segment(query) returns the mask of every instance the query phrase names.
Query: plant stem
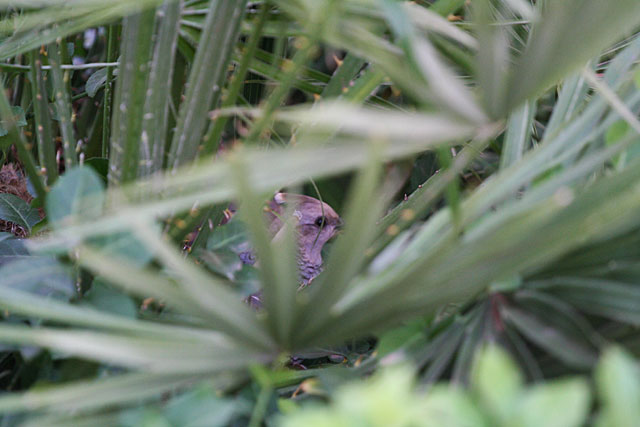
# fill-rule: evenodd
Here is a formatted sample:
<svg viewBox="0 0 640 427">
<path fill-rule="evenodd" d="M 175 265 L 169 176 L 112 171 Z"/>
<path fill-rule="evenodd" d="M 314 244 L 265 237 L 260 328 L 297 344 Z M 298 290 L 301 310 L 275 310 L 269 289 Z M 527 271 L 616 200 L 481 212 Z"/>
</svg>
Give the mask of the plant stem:
<svg viewBox="0 0 640 427">
<path fill-rule="evenodd" d="M 38 154 L 41 168 L 46 170 L 47 182 L 48 186 L 54 183 L 58 175 L 58 168 L 56 160 L 56 155 L 55 144 L 52 133 L 52 123 L 49 111 L 49 105 L 45 82 L 45 77 L 41 69 L 42 64 L 41 53 L 37 51 L 32 51 L 29 55 L 31 66 L 30 77 L 32 90 L 35 125 L 35 132 L 37 136 L 38 150 Z"/>
<path fill-rule="evenodd" d="M 112 100 L 112 90 L 113 70 L 110 66 L 107 70 L 103 101 L 104 106 L 103 111 L 102 145 L 102 157 L 107 158 L 109 153 L 110 123 Z M 116 36 L 116 24 L 111 24 L 107 30 L 107 61 L 112 61 L 115 52 Z"/>
<path fill-rule="evenodd" d="M 239 93 L 244 83 L 250 64 L 258 45 L 269 9 L 268 5 L 264 4 L 262 8 L 253 32 L 247 45 L 239 67 L 233 78 L 227 96 L 223 99 L 222 108 L 230 107 L 235 104 Z M 216 153 L 220 139 L 225 126 L 229 118 L 224 116 L 215 118 L 213 123 L 206 135 L 203 150 L 204 155 Z"/>
<path fill-rule="evenodd" d="M 69 75 L 70 71 L 62 71 L 60 64 L 64 55 L 62 51 L 64 41 L 50 44 L 48 50 L 49 57 L 52 68 L 53 84 L 55 95 L 54 95 L 58 114 L 63 146 L 65 164 L 65 168 L 68 169 L 77 164 L 75 148 L 75 139 L 74 135 L 72 107 L 68 89 Z"/>
</svg>

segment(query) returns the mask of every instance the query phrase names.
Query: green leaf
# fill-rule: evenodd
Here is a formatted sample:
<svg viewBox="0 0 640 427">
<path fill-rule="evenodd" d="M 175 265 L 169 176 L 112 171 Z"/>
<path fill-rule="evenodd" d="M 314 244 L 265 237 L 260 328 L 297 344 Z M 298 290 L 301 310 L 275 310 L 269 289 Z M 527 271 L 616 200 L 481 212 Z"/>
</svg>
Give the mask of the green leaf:
<svg viewBox="0 0 640 427">
<path fill-rule="evenodd" d="M 407 346 L 419 339 L 425 337 L 426 325 L 424 320 L 417 320 L 400 327 L 388 331 L 381 335 L 378 341 L 377 351 L 380 358 L 383 358 L 399 349 Z"/>
<path fill-rule="evenodd" d="M 171 400 L 164 411 L 166 418 L 170 421 L 172 426 L 197 427 L 203 426 L 220 427 L 224 427 L 230 425 L 233 417 L 240 414 L 248 414 L 251 408 L 247 401 L 245 401 L 240 398 L 235 400 L 218 396 L 209 384 L 203 384 L 192 391 L 191 391 L 176 397 Z"/>
<path fill-rule="evenodd" d="M 90 98 L 94 98 L 98 90 L 106 83 L 107 73 L 107 67 L 98 70 L 89 76 L 85 85 L 85 89 L 87 94 Z"/>
<path fill-rule="evenodd" d="M 31 232 L 32 227 L 40 221 L 40 216 L 38 210 L 30 206 L 22 199 L 12 194 L 2 193 L 0 196 L 0 219 L 16 224 L 26 229 Z"/>
<path fill-rule="evenodd" d="M 216 227 L 207 241 L 206 247 L 208 250 L 229 249 L 235 252 L 248 250 L 247 244 L 249 240 L 245 224 L 240 220 L 235 218 L 226 224 Z"/>
<path fill-rule="evenodd" d="M 236 253 L 228 249 L 219 249 L 214 251 L 204 250 L 198 250 L 196 254 L 197 258 L 204 262 L 206 266 L 214 272 L 220 274 L 230 280 L 235 280 L 235 274 L 241 270 L 243 266 L 242 261 Z"/>
<path fill-rule="evenodd" d="M 171 373 L 144 373 L 128 373 L 111 377 L 98 381 L 94 379 L 74 382 L 53 388 L 40 388 L 21 393 L 4 394 L 0 399 L 0 413 L 45 409 L 57 413 L 67 413 L 72 411 L 97 409 L 113 405 L 126 404 L 183 387 L 197 379 L 197 376 Z"/>
<path fill-rule="evenodd" d="M 523 380 L 522 375 L 514 362 L 504 350 L 494 345 L 485 348 L 478 353 L 472 372 L 472 388 L 477 398 L 491 415 L 497 424 L 506 421 L 514 410 L 515 404 L 523 388 Z"/>
<path fill-rule="evenodd" d="M 78 167 L 66 172 L 53 187 L 47 196 L 45 205 L 49 221 L 53 224 L 58 226 L 75 222 L 80 220 L 89 221 L 100 216 L 103 210 L 104 200 L 104 185 L 101 179 L 90 167 Z"/>
<path fill-rule="evenodd" d="M 484 427 L 492 426 L 481 411 L 464 391 L 460 389 L 438 385 L 429 391 L 424 399 L 420 409 L 421 417 L 424 417 L 421 425 L 425 427 L 461 427 L 465 426 Z"/>
<path fill-rule="evenodd" d="M 500 162 L 501 168 L 505 168 L 520 160 L 524 154 L 529 148 L 536 110 L 536 103 L 529 101 L 523 104 L 512 112 L 509 118 L 502 151 L 500 158 Z"/>
<path fill-rule="evenodd" d="M 581 367 L 585 368 L 590 367 L 595 363 L 597 357 L 596 352 L 582 337 L 566 334 L 547 319 L 536 315 L 530 312 L 513 307 L 504 307 L 503 312 L 506 320 L 510 323 L 523 335 L 534 343 L 547 351 L 552 355 L 570 366 Z"/>
<path fill-rule="evenodd" d="M 516 427 L 578 427 L 583 426 L 588 416 L 591 397 L 588 382 L 583 379 L 578 378 L 574 379 L 560 380 L 535 386 L 525 391 L 516 406 L 516 414 L 504 425 Z"/>
<path fill-rule="evenodd" d="M 605 140 L 608 145 L 612 145 L 618 143 L 628 132 L 630 128 L 629 124 L 624 120 L 619 120 L 611 125 L 607 131 L 605 135 Z"/>
<path fill-rule="evenodd" d="M 569 0 L 558 2 L 538 3 L 536 8 L 541 11 L 540 18 L 533 28 L 524 53 L 517 60 L 506 91 L 507 109 L 512 109 L 526 99 L 539 94 L 568 72 L 575 71 L 603 49 L 636 27 L 640 22 L 640 4 L 635 0 L 621 0 L 611 3 L 598 0 Z"/>
<path fill-rule="evenodd" d="M 272 335 L 277 339 L 280 346 L 288 349 L 292 347 L 291 336 L 295 328 L 294 314 L 298 284 L 298 270 L 295 260 L 295 223 L 284 221 L 280 233 L 281 238 L 272 241 L 273 237 L 265 226 L 263 204 L 264 199 L 252 190 L 250 182 L 247 178 L 246 166 L 238 160 L 234 165 L 235 183 L 242 207 L 239 213 L 247 225 L 247 229 L 250 234 L 255 252 L 260 262 L 259 274 L 264 288 L 264 295 L 263 300 L 265 308 L 269 315 L 266 323 Z M 294 218 L 291 212 L 286 212 L 283 218 Z M 295 208 L 291 205 L 288 209 Z"/>
<path fill-rule="evenodd" d="M 88 240 L 89 243 L 100 248 L 105 255 L 125 260 L 138 267 L 144 267 L 153 257 L 153 251 L 145 245 L 132 233 L 126 231 L 124 232 L 117 232 L 95 237 Z"/>
<path fill-rule="evenodd" d="M 107 185 L 108 167 L 109 162 L 108 158 L 98 157 L 92 157 L 84 161 L 84 165 L 90 167 L 102 178 L 105 185 Z"/>
<path fill-rule="evenodd" d="M 636 326 L 640 324 L 640 313 L 638 309 L 640 302 L 640 290 L 636 284 L 631 284 L 618 281 L 575 277 L 559 277 L 552 282 L 550 290 L 565 301 L 582 311 Z"/>
<path fill-rule="evenodd" d="M 132 298 L 121 292 L 116 291 L 106 285 L 99 277 L 94 280 L 90 290 L 83 299 L 83 303 L 100 310 L 130 318 L 137 318 L 138 308 Z"/>
<path fill-rule="evenodd" d="M 8 262 L 30 256 L 23 239 L 18 239 L 11 233 L 0 232 L 0 266 Z"/>
<path fill-rule="evenodd" d="M 3 322 L 0 326 L 0 339 L 10 343 L 41 346 L 83 358 L 135 369 L 157 372 L 205 375 L 227 370 L 240 370 L 257 361 L 265 362 L 272 357 L 267 353 L 253 350 L 241 345 L 221 334 L 201 334 L 197 337 L 189 333 L 169 337 L 160 333 L 133 334 L 129 331 L 121 333 L 47 327 L 36 328 L 20 325 L 9 325 Z M 128 320 L 126 321 L 144 325 L 144 322 Z M 126 319 L 120 316 L 114 316 L 120 319 Z"/>
<path fill-rule="evenodd" d="M 609 349 L 603 354 L 595 372 L 595 377 L 599 394 L 603 404 L 601 414 L 603 425 L 619 427 L 632 427 L 637 426 L 640 416 L 640 373 L 636 360 L 621 348 L 614 347 Z"/>
<path fill-rule="evenodd" d="M 19 106 L 11 106 L 11 109 L 14 116 L 15 124 L 18 127 L 23 127 L 27 125 L 27 123 L 24 110 Z M 0 137 L 6 136 L 8 134 L 8 130 L 5 128 L 4 123 L 0 120 Z"/>
<path fill-rule="evenodd" d="M 31 256 L 0 266 L 0 286 L 7 287 L 51 298 L 57 299 L 68 300 L 76 294 L 74 281 L 69 273 L 69 269 L 61 264 L 53 258 Z"/>
</svg>

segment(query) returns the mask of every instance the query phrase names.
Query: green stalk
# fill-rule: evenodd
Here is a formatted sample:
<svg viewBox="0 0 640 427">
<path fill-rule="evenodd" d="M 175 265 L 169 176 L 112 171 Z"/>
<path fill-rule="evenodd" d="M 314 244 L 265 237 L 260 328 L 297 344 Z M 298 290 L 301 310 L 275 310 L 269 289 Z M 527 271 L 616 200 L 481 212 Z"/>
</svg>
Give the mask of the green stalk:
<svg viewBox="0 0 640 427">
<path fill-rule="evenodd" d="M 19 157 L 32 184 L 39 200 L 43 203 L 46 196 L 47 190 L 30 151 L 30 144 L 25 140 L 24 135 L 20 131 L 16 125 L 15 118 L 5 92 L 4 87 L 0 87 L 0 116 L 2 120 L 3 127 L 7 130 L 10 140 L 14 141 Z"/>
<path fill-rule="evenodd" d="M 256 24 L 245 49 L 239 66 L 230 85 L 228 94 L 223 99 L 222 108 L 226 108 L 235 104 L 239 93 L 244 83 L 252 59 L 257 49 L 268 14 L 269 6 L 265 3 L 262 8 Z M 225 126 L 228 120 L 227 116 L 216 118 L 206 135 L 203 150 L 203 155 L 212 154 L 216 152 Z"/>
<path fill-rule="evenodd" d="M 152 48 L 152 41 L 155 19 L 155 10 L 148 10 L 125 18 L 123 24 L 121 61 L 115 99 L 116 108 L 112 122 L 109 174 L 109 185 L 117 185 L 137 179 L 139 162 L 140 143 L 142 134 L 144 105 L 147 97 L 147 81 L 149 64 Z"/>
<path fill-rule="evenodd" d="M 32 92 L 36 134 L 37 138 L 40 167 L 45 169 L 47 178 L 47 184 L 50 185 L 58 178 L 58 169 L 56 159 L 55 143 L 52 134 L 52 123 L 49 111 L 48 98 L 45 83 L 45 77 L 41 69 L 42 65 L 41 54 L 36 51 L 32 51 L 29 55 L 31 65 L 30 76 Z"/>
<path fill-rule="evenodd" d="M 49 44 L 48 53 L 52 69 L 53 85 L 55 96 L 55 101 L 58 114 L 62 138 L 65 164 L 66 170 L 77 164 L 75 148 L 75 139 L 73 126 L 72 107 L 68 87 L 70 75 L 69 70 L 62 72 L 61 65 L 63 55 L 61 51 L 64 41 Z"/>
<path fill-rule="evenodd" d="M 103 111 L 102 146 L 102 157 L 107 158 L 109 154 L 109 148 L 110 128 L 109 123 L 111 115 L 112 99 L 112 91 L 113 69 L 108 66 L 105 84 L 103 102 L 104 106 Z M 107 62 L 112 62 L 114 59 L 117 32 L 116 29 L 116 24 L 108 25 L 107 34 Z"/>
<path fill-rule="evenodd" d="M 208 112 L 211 106 L 216 106 L 227 74 L 227 64 L 238 36 L 240 25 L 246 6 L 247 0 L 221 0 L 211 3 L 206 19 L 205 24 L 188 81 L 185 99 L 181 106 L 176 128 L 170 148 L 168 167 L 175 171 L 179 167 L 195 159 L 203 139 L 203 135 L 208 121 Z"/>
<path fill-rule="evenodd" d="M 159 28 L 149 78 L 147 101 L 145 105 L 143 126 L 142 143 L 140 147 L 141 167 L 139 171 L 140 176 L 152 174 L 162 169 L 167 135 L 167 126 L 169 119 L 169 104 L 171 99 L 168 95 L 168 81 L 172 83 L 176 51 L 182 1 L 165 0 L 164 4 L 158 9 L 162 16 Z"/>
</svg>

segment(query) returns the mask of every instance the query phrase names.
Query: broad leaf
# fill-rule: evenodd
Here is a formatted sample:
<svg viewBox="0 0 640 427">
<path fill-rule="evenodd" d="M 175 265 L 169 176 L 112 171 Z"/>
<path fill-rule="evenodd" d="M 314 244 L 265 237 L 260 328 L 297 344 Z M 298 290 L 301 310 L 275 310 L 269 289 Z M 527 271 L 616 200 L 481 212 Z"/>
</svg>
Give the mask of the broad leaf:
<svg viewBox="0 0 640 427">
<path fill-rule="evenodd" d="M 640 419 L 640 372 L 636 361 L 627 353 L 619 348 L 612 348 L 605 352 L 595 372 L 596 380 L 603 405 L 601 416 L 601 425 L 607 426 L 626 427 L 635 427 Z"/>
<path fill-rule="evenodd" d="M 85 87 L 85 89 L 89 97 L 93 98 L 101 87 L 106 83 L 107 73 L 107 68 L 101 68 L 91 75 L 87 80 Z"/>
<path fill-rule="evenodd" d="M 26 247 L 23 240 L 15 238 L 15 236 L 10 233 L 0 233 L 0 266 L 8 262 L 20 259 L 24 257 L 29 257 L 29 252 Z"/>
<path fill-rule="evenodd" d="M 40 221 L 40 216 L 38 210 L 30 206 L 22 199 L 12 194 L 5 194 L 0 194 L 0 219 L 17 224 L 30 232 L 33 226 Z"/>
<path fill-rule="evenodd" d="M 23 291 L 54 298 L 67 300 L 75 295 L 75 285 L 68 268 L 64 266 L 54 259 L 47 257 L 38 257 L 32 256 L 9 263 L 0 267 L 0 286 L 5 286 L 17 289 Z"/>
<path fill-rule="evenodd" d="M 101 179 L 91 168 L 79 167 L 66 172 L 56 183 L 48 194 L 46 201 L 46 209 L 49 221 L 55 225 L 69 224 L 79 220 L 90 221 L 100 216 L 103 210 L 104 200 L 104 185 Z"/>
</svg>

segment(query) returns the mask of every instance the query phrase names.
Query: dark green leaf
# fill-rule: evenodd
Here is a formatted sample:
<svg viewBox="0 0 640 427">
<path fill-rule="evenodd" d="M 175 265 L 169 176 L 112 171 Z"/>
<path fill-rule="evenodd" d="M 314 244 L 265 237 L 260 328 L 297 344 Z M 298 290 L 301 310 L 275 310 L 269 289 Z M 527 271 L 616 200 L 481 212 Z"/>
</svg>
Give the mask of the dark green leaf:
<svg viewBox="0 0 640 427">
<path fill-rule="evenodd" d="M 28 251 L 22 239 L 17 239 L 12 233 L 0 233 L 0 266 L 6 263 L 26 257 L 30 256 Z"/>
<path fill-rule="evenodd" d="M 505 319 L 511 323 L 518 329 L 520 333 L 540 347 L 559 359 L 571 366 L 580 367 L 590 367 L 596 362 L 596 352 L 583 341 L 580 337 L 568 336 L 541 317 L 536 316 L 523 310 L 512 307 L 503 307 Z"/>
<path fill-rule="evenodd" d="M 53 258 L 45 257 L 28 257 L 28 258 L 15 261 L 0 267 L 0 286 L 6 286 L 27 292 L 53 298 L 67 300 L 75 295 L 75 288 L 74 283 L 68 269 Z"/>
<path fill-rule="evenodd" d="M 383 334 L 379 339 L 377 350 L 379 357 L 383 358 L 387 355 L 420 339 L 424 339 L 426 336 L 426 326 L 427 326 L 423 320 L 418 320 L 405 325 L 391 330 Z"/>
<path fill-rule="evenodd" d="M 88 96 L 92 98 L 94 97 L 99 89 L 103 87 L 106 82 L 107 72 L 107 67 L 98 70 L 91 75 L 87 80 L 85 87 Z"/>
<path fill-rule="evenodd" d="M 22 226 L 30 232 L 33 226 L 40 221 L 40 216 L 38 210 L 30 206 L 22 199 L 12 194 L 2 193 L 4 194 L 0 194 L 0 219 Z"/>
<path fill-rule="evenodd" d="M 100 310 L 130 318 L 136 318 L 138 310 L 137 306 L 133 299 L 121 292 L 119 292 L 104 284 L 100 278 L 96 278 L 93 283 L 90 290 L 83 299 L 84 303 Z"/>
</svg>

